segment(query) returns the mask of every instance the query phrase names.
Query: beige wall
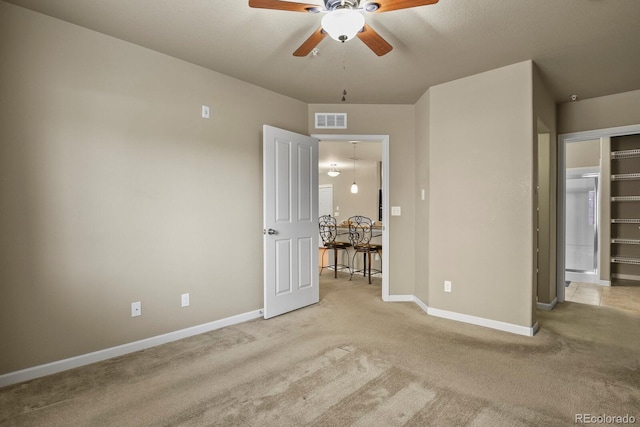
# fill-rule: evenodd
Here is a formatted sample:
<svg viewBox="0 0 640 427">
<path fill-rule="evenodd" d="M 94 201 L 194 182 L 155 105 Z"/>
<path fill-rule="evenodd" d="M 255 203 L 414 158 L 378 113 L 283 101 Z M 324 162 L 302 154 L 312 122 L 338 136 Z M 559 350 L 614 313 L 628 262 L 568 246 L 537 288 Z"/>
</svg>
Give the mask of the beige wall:
<svg viewBox="0 0 640 427">
<path fill-rule="evenodd" d="M 430 266 L 429 241 L 429 222 L 430 182 L 429 178 L 430 168 L 429 148 L 430 144 L 430 106 L 431 98 L 430 91 L 427 91 L 416 104 L 415 108 L 416 124 L 416 140 L 415 163 L 416 173 L 415 177 L 417 194 L 415 206 L 415 275 L 416 279 L 415 294 L 424 304 L 429 305 L 429 270 Z M 421 190 L 425 189 L 425 199 L 422 200 Z"/>
<path fill-rule="evenodd" d="M 545 304 L 552 304 L 557 297 L 557 140 L 556 105 L 541 77 L 538 67 L 534 63 L 533 72 L 533 119 L 536 124 L 533 130 L 534 150 L 533 158 L 538 161 L 534 168 L 538 190 L 537 201 L 534 196 L 534 206 L 538 208 L 533 217 L 538 219 L 532 231 L 538 252 L 534 264 L 538 271 L 534 285 L 532 301 L 535 310 L 536 301 Z"/>
<path fill-rule="evenodd" d="M 390 180 L 389 198 L 390 206 L 401 206 L 402 216 L 391 216 L 388 228 L 390 241 L 389 256 L 390 262 L 389 283 L 391 295 L 413 295 L 415 279 L 414 272 L 414 258 L 406 256 L 407 248 L 413 248 L 415 240 L 414 230 L 415 190 L 415 162 L 414 158 L 415 132 L 414 105 L 369 105 L 347 104 L 309 104 L 308 109 L 308 134 L 351 134 L 390 135 L 389 160 Z M 314 128 L 315 112 L 348 113 L 348 129 L 319 130 Z"/>
<path fill-rule="evenodd" d="M 537 227 L 537 273 L 536 294 L 538 303 L 551 304 L 557 295 L 556 288 L 555 266 L 556 262 L 555 237 L 551 232 L 551 214 L 555 213 L 551 205 L 555 201 L 551 199 L 550 191 L 552 188 L 550 184 L 551 155 L 552 154 L 550 133 L 541 133 L 537 135 L 538 154 L 538 172 L 537 176 L 538 182 L 538 198 L 537 202 L 538 210 L 537 216 L 538 220 Z M 551 265 L 554 267 L 552 272 Z"/>
<path fill-rule="evenodd" d="M 534 170 L 532 62 L 528 61 L 430 88 L 429 186 L 429 307 L 530 327 L 536 322 L 532 306 L 533 282 L 533 203 Z M 452 293 L 445 293 L 442 286 L 445 280 L 452 281 Z"/>
<path fill-rule="evenodd" d="M 630 125 L 640 124 L 640 90 L 628 92 L 562 104 L 558 105 L 558 133 L 560 134 Z"/>
<path fill-rule="evenodd" d="M 0 1 L 0 141 L 0 343 L 0 374 L 102 349 L 262 308 L 262 165 L 261 130 L 264 123 L 303 133 L 308 130 L 305 104 L 161 54 L 7 4 Z M 142 317 L 130 318 L 130 303 L 142 301 Z M 191 307 L 180 309 L 180 293 L 191 293 Z M 200 119 L 201 104 L 210 105 L 212 119 Z"/>
<path fill-rule="evenodd" d="M 567 169 L 590 167 L 600 167 L 600 139 L 595 140 L 579 141 L 565 144 L 565 165 Z"/>
<path fill-rule="evenodd" d="M 533 190 L 535 175 L 534 119 L 550 115 L 546 101 L 533 108 L 532 65 L 529 61 L 433 87 L 414 105 L 305 104 L 161 54 L 4 3 L 0 1 L 0 96 L 0 201 L 0 341 L 13 351 L 0 353 L 0 374 L 126 343 L 262 308 L 262 124 L 269 124 L 303 134 L 378 134 L 390 136 L 390 206 L 402 206 L 402 216 L 389 218 L 390 295 L 415 295 L 431 307 L 529 327 L 535 322 L 531 298 L 533 290 Z M 349 128 L 322 132 L 313 127 L 314 112 L 347 112 Z M 143 317 L 130 318 L 130 302 L 142 301 Z M 191 307 L 180 309 L 180 293 L 191 293 Z M 199 118 L 202 104 L 211 106 L 212 119 Z M 443 293 L 443 280 L 453 281 L 453 293 Z M 419 198 L 424 187 L 427 200 Z"/>
</svg>

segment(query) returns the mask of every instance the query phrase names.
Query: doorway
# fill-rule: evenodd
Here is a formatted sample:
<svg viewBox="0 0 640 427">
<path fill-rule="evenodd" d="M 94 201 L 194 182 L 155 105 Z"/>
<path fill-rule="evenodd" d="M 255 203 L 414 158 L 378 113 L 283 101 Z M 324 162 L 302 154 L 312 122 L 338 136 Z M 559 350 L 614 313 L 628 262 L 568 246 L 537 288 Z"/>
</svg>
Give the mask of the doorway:
<svg viewBox="0 0 640 427">
<path fill-rule="evenodd" d="M 600 285 L 607 285 L 599 280 L 600 262 L 599 256 L 600 248 L 600 206 L 601 144 L 600 138 L 567 143 L 565 147 L 565 278 L 565 285 L 573 282 Z"/>
<path fill-rule="evenodd" d="M 378 165 L 379 171 L 381 190 L 375 196 L 375 205 L 371 207 L 371 219 L 376 220 L 381 220 L 382 224 L 382 236 L 381 238 L 383 249 L 380 263 L 382 267 L 382 280 L 381 291 L 383 301 L 390 301 L 389 292 L 389 258 L 388 254 L 389 242 L 389 211 L 388 207 L 389 193 L 389 175 L 388 171 L 389 159 L 389 135 L 335 135 L 313 134 L 311 136 L 320 140 L 320 145 L 324 142 L 329 142 L 345 144 L 346 150 L 353 150 L 352 142 L 357 140 L 356 149 L 356 172 L 355 179 L 357 183 L 358 159 L 358 147 L 362 147 L 366 144 L 376 143 L 381 144 L 381 164 Z M 338 213 L 338 220 L 344 220 L 351 213 L 344 208 L 338 205 L 339 210 L 333 210 L 332 214 Z M 353 171 L 353 165 L 346 171 L 348 179 L 353 180 L 350 173 Z M 343 159 L 348 162 L 352 162 L 354 157 L 352 151 L 348 159 Z M 362 183 L 358 183 L 360 187 Z M 329 165 L 323 165 L 329 167 Z"/>
<path fill-rule="evenodd" d="M 570 260 L 567 254 L 567 243 L 571 244 L 567 235 L 569 217 L 572 208 L 567 206 L 568 193 L 573 191 L 571 187 L 582 187 L 589 186 L 593 189 L 583 191 L 582 201 L 586 211 L 583 217 L 584 227 L 586 231 L 591 220 L 589 209 L 594 209 L 593 216 L 596 226 L 594 239 L 596 255 L 594 281 L 600 285 L 610 285 L 611 281 L 610 267 L 611 255 L 610 240 L 611 242 L 610 227 L 611 218 L 610 211 L 610 141 L 612 137 L 635 134 L 640 133 L 640 125 L 627 126 L 566 134 L 558 135 L 558 192 L 557 215 L 558 219 L 557 242 L 557 297 L 559 302 L 566 301 L 566 296 L 573 291 L 567 288 L 567 271 L 571 269 L 571 264 L 575 261 L 579 261 L 582 268 L 593 258 L 582 255 L 580 260 Z M 571 170 L 572 165 L 578 168 L 583 165 L 571 163 L 571 150 L 576 149 L 580 150 L 581 146 L 576 144 L 588 144 L 588 141 L 596 141 L 599 150 L 598 159 L 599 178 L 588 170 L 583 170 L 586 174 L 585 178 L 592 178 L 581 183 L 571 181 L 571 177 L 585 175 Z M 595 200 L 589 203 L 590 194 L 595 190 Z M 587 236 L 585 241 L 591 239 Z M 593 188 L 596 182 L 597 186 Z"/>
</svg>

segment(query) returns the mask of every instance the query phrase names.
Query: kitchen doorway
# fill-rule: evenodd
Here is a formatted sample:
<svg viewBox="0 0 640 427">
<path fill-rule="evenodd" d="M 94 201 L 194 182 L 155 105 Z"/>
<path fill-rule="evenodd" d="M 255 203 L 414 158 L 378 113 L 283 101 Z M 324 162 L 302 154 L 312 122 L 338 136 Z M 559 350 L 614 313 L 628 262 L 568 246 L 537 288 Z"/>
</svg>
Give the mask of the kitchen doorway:
<svg viewBox="0 0 640 427">
<path fill-rule="evenodd" d="M 358 149 L 365 150 L 366 144 L 377 143 L 381 145 L 381 163 L 377 165 L 379 177 L 380 188 L 376 190 L 374 205 L 368 209 L 372 220 L 376 221 L 380 220 L 382 224 L 382 234 L 381 239 L 383 248 L 380 263 L 382 267 L 382 282 L 381 291 L 383 301 L 390 301 L 389 292 L 389 211 L 388 207 L 389 193 L 389 175 L 388 171 L 389 159 L 389 135 L 334 135 L 314 134 L 310 136 L 320 140 L 320 145 L 327 142 L 343 144 L 344 151 L 351 154 L 341 160 L 345 165 L 344 172 L 351 186 L 351 181 L 356 181 L 360 187 L 365 181 L 358 182 L 358 160 L 364 152 L 359 154 Z M 337 205 L 339 210 L 334 209 L 332 214 L 338 213 L 337 222 L 347 219 L 352 210 L 345 205 Z M 319 170 L 325 174 L 336 160 L 319 164 Z M 355 148 L 355 179 L 353 175 L 353 141 L 357 142 Z M 352 214 L 362 214 L 353 210 Z M 336 188 L 334 187 L 334 198 L 336 193 Z M 365 183 L 371 184 L 375 187 L 374 183 Z"/>
</svg>

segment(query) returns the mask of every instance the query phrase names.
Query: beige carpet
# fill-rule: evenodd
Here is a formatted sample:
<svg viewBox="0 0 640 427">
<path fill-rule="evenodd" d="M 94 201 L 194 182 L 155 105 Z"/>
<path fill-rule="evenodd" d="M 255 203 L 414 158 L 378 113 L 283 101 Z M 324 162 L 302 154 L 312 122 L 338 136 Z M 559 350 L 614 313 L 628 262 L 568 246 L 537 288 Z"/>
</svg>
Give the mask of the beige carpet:
<svg viewBox="0 0 640 427">
<path fill-rule="evenodd" d="M 102 426 L 156 425 L 213 426 L 554 426 L 574 425 L 575 414 L 634 416 L 640 425 L 640 316 L 627 311 L 569 303 L 561 304 L 552 312 L 539 312 L 540 332 L 534 337 L 524 337 L 428 316 L 412 303 L 382 303 L 379 278 L 370 286 L 360 277 L 349 283 L 347 274 L 336 280 L 325 272 L 321 282 L 321 303 L 268 321 L 256 320 L 52 376 L 0 389 L 0 426 Z"/>
</svg>

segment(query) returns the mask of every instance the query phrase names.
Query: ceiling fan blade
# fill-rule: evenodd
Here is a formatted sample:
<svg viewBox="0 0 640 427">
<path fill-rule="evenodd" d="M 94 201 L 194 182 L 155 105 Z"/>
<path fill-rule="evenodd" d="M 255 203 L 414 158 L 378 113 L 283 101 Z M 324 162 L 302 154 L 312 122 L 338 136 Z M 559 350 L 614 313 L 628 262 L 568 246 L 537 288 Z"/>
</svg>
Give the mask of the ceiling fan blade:
<svg viewBox="0 0 640 427">
<path fill-rule="evenodd" d="M 396 10 L 409 8 L 429 5 L 437 3 L 440 0 L 372 0 L 364 3 L 365 10 L 368 3 L 380 5 L 378 9 L 373 12 L 378 13 Z"/>
<path fill-rule="evenodd" d="M 320 27 L 292 54 L 295 56 L 300 56 L 298 57 L 307 56 L 327 35 L 327 33 L 323 31 L 321 27 Z"/>
<path fill-rule="evenodd" d="M 293 3 L 293 2 L 278 0 L 249 0 L 249 7 L 289 11 L 300 12 L 318 12 L 323 9 L 323 8 L 315 4 Z"/>
<path fill-rule="evenodd" d="M 385 55 L 394 48 L 374 30 L 366 23 L 362 31 L 357 33 L 357 37 L 363 41 L 376 55 L 381 56 Z"/>
</svg>

